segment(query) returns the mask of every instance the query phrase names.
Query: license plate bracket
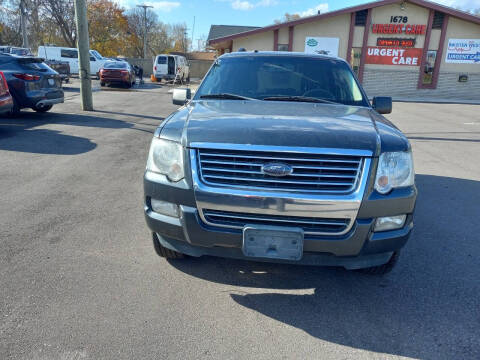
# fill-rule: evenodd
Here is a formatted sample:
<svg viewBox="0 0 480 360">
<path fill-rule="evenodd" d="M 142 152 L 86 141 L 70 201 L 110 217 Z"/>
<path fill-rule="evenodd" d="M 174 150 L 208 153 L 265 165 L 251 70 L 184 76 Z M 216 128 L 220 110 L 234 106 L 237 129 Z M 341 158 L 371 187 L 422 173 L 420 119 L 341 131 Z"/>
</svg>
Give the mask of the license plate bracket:
<svg viewBox="0 0 480 360">
<path fill-rule="evenodd" d="M 243 241 L 242 250 L 245 256 L 250 257 L 277 259 L 299 261 L 303 255 L 303 248 L 304 238 L 303 229 L 299 228 L 291 228 L 271 226 L 246 225 L 243 229 Z"/>
</svg>

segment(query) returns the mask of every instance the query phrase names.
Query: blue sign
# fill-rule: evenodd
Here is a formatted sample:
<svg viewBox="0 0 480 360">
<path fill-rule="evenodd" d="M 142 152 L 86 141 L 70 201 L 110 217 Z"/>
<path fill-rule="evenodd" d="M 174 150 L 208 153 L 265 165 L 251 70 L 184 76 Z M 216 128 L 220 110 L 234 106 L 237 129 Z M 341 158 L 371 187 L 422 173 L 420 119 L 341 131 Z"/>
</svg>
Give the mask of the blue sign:
<svg viewBox="0 0 480 360">
<path fill-rule="evenodd" d="M 446 55 L 445 62 L 450 63 L 469 63 L 473 64 L 477 63 L 480 64 L 480 39 L 449 39 L 448 44 Z"/>
</svg>

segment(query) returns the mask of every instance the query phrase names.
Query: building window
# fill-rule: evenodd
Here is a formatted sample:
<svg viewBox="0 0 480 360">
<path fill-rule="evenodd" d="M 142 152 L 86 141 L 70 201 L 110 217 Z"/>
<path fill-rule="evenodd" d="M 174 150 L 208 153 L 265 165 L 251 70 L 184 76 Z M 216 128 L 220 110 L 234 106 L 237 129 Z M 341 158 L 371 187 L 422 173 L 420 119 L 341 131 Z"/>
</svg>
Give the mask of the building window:
<svg viewBox="0 0 480 360">
<path fill-rule="evenodd" d="M 355 26 L 365 26 L 368 13 L 368 9 L 360 11 L 359 11 L 355 13 Z"/>
<path fill-rule="evenodd" d="M 423 71 L 423 75 L 422 84 L 427 85 L 432 84 L 433 82 L 433 74 L 437 52 L 436 50 L 428 50 L 425 65 Z"/>
<path fill-rule="evenodd" d="M 277 51 L 288 51 L 289 47 L 288 44 L 278 44 L 277 47 Z"/>
<path fill-rule="evenodd" d="M 362 50 L 363 49 L 359 47 L 357 48 L 352 48 L 351 59 L 351 64 L 350 64 L 355 74 L 358 76 L 358 73 L 360 65 L 360 61 Z"/>
<path fill-rule="evenodd" d="M 434 16 L 432 24 L 432 29 L 441 29 L 443 24 L 445 14 L 441 12 L 435 11 L 434 14 Z"/>
</svg>

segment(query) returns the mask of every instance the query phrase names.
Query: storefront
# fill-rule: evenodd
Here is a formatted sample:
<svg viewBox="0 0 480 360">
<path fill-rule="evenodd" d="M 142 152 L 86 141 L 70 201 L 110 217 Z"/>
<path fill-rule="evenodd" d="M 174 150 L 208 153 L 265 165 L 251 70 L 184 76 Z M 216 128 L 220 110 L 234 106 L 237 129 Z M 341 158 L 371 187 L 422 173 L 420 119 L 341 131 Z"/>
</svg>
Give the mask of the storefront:
<svg viewBox="0 0 480 360">
<path fill-rule="evenodd" d="M 422 0 L 384 0 L 261 28 L 210 40 L 209 45 L 221 53 L 244 48 L 248 50 L 271 51 L 293 51 L 322 54 L 341 57 L 349 62 L 364 86 L 369 96 L 388 95 L 398 98 L 480 100 L 480 17 L 454 9 Z"/>
</svg>

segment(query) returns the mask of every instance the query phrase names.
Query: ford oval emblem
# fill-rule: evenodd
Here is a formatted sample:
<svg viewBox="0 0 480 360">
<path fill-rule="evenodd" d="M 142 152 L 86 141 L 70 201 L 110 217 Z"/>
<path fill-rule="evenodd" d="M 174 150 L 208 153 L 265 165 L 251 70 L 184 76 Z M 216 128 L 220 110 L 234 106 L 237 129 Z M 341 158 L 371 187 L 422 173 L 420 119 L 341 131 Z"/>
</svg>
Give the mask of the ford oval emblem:
<svg viewBox="0 0 480 360">
<path fill-rule="evenodd" d="M 263 165 L 262 168 L 262 172 L 267 175 L 271 176 L 280 177 L 289 175 L 293 172 L 293 168 L 290 166 L 286 164 L 280 163 L 275 163 L 271 162 L 273 163 L 268 163 Z"/>
</svg>

